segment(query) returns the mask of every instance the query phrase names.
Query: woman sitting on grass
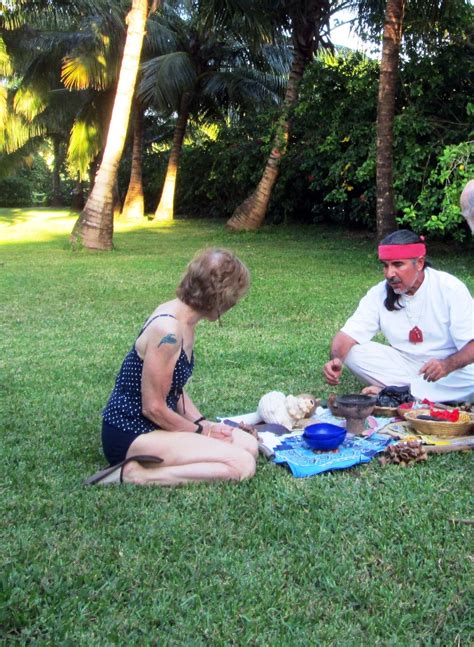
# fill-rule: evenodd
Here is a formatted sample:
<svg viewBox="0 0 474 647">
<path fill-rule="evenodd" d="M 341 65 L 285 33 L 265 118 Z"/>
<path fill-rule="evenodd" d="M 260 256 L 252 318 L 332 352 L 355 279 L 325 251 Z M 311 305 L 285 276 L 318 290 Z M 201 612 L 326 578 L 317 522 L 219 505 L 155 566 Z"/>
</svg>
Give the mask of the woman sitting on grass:
<svg viewBox="0 0 474 647">
<path fill-rule="evenodd" d="M 237 257 L 226 249 L 208 249 L 195 257 L 188 267 L 176 291 L 177 298 L 158 306 L 146 322 L 122 365 L 113 390 L 103 414 L 102 439 L 104 453 L 111 466 L 88 479 L 87 484 L 129 482 L 140 484 L 174 485 L 191 482 L 250 478 L 255 473 L 258 448 L 255 438 L 239 429 L 206 420 L 184 390 L 184 386 L 191 376 L 194 364 L 193 346 L 196 325 L 202 318 L 213 322 L 235 305 L 248 290 L 250 281 L 249 271 Z"/>
</svg>

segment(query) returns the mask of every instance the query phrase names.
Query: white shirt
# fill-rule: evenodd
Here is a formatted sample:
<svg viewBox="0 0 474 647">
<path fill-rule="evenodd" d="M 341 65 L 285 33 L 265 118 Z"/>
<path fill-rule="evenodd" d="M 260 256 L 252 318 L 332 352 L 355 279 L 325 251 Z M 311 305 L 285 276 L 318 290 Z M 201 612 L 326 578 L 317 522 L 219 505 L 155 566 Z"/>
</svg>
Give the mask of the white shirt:
<svg viewBox="0 0 474 647">
<path fill-rule="evenodd" d="M 369 290 L 361 300 L 356 311 L 347 321 L 341 330 L 360 344 L 370 341 L 377 332 L 382 332 L 391 346 L 399 351 L 409 359 L 425 362 L 432 358 L 442 359 L 458 351 L 474 338 L 474 302 L 467 287 L 457 278 L 447 273 L 429 268 L 425 268 L 424 281 L 413 296 L 401 295 L 400 302 L 403 307 L 401 310 L 388 311 L 384 305 L 386 294 L 386 281 L 381 282 Z M 409 331 L 416 326 L 422 331 L 423 341 L 416 344 L 409 341 Z"/>
</svg>

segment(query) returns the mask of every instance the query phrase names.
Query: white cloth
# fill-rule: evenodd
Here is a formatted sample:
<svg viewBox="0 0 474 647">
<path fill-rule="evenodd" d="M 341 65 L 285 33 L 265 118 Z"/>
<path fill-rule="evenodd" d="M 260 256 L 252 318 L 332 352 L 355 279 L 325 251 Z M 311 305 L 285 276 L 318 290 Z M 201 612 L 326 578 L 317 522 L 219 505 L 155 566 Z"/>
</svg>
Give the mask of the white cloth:
<svg viewBox="0 0 474 647">
<path fill-rule="evenodd" d="M 439 401 L 468 400 L 474 396 L 474 364 L 453 372 L 435 383 L 428 383 L 418 374 L 419 368 L 431 358 L 443 359 L 461 349 L 474 338 L 474 302 L 466 286 L 453 275 L 426 267 L 424 281 L 413 296 L 402 295 L 401 300 L 402 310 L 388 311 L 384 305 L 386 294 L 386 281 L 381 282 L 369 290 L 361 300 L 356 311 L 348 320 L 341 330 L 361 345 L 352 348 L 345 361 L 348 368 L 366 382 L 383 386 L 394 385 L 409 385 L 414 396 Z M 423 342 L 415 344 L 409 341 L 409 331 L 416 326 L 422 330 Z M 367 344 L 377 332 L 382 332 L 391 347 L 375 343 Z"/>
</svg>

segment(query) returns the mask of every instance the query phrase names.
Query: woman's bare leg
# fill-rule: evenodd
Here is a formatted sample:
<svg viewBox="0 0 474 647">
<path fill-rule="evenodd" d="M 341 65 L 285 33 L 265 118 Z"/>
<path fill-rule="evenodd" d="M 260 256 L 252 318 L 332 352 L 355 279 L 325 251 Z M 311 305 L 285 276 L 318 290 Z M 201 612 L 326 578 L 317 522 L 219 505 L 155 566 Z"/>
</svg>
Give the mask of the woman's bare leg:
<svg viewBox="0 0 474 647">
<path fill-rule="evenodd" d="M 127 453 L 127 458 L 142 455 L 155 455 L 163 458 L 163 463 L 158 467 L 147 468 L 137 462 L 131 462 L 126 465 L 123 472 L 123 481 L 141 484 L 174 485 L 192 482 L 220 480 L 242 480 L 254 476 L 256 467 L 256 457 L 237 443 L 230 443 L 187 432 L 175 432 L 157 431 L 141 435 L 132 444 Z"/>
<path fill-rule="evenodd" d="M 258 455 L 258 443 L 254 436 L 240 429 L 234 429 L 233 434 L 233 444 L 244 449 L 250 453 L 256 459 Z"/>
</svg>

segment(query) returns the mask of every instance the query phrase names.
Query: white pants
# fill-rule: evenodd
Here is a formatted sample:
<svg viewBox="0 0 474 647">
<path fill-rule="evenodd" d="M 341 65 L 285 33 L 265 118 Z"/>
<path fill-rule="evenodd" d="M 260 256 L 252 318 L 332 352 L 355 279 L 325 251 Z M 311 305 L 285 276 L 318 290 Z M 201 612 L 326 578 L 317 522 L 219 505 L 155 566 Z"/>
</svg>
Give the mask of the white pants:
<svg viewBox="0 0 474 647">
<path fill-rule="evenodd" d="M 463 401 L 474 402 L 474 369 L 472 365 L 458 370 L 435 382 L 427 382 L 418 372 L 422 365 L 427 362 L 425 357 L 418 361 L 408 358 L 392 347 L 375 342 L 353 345 L 345 360 L 345 364 L 363 383 L 380 386 L 409 386 L 413 396 L 418 399 L 426 398 L 434 402 L 450 402 Z"/>
</svg>

